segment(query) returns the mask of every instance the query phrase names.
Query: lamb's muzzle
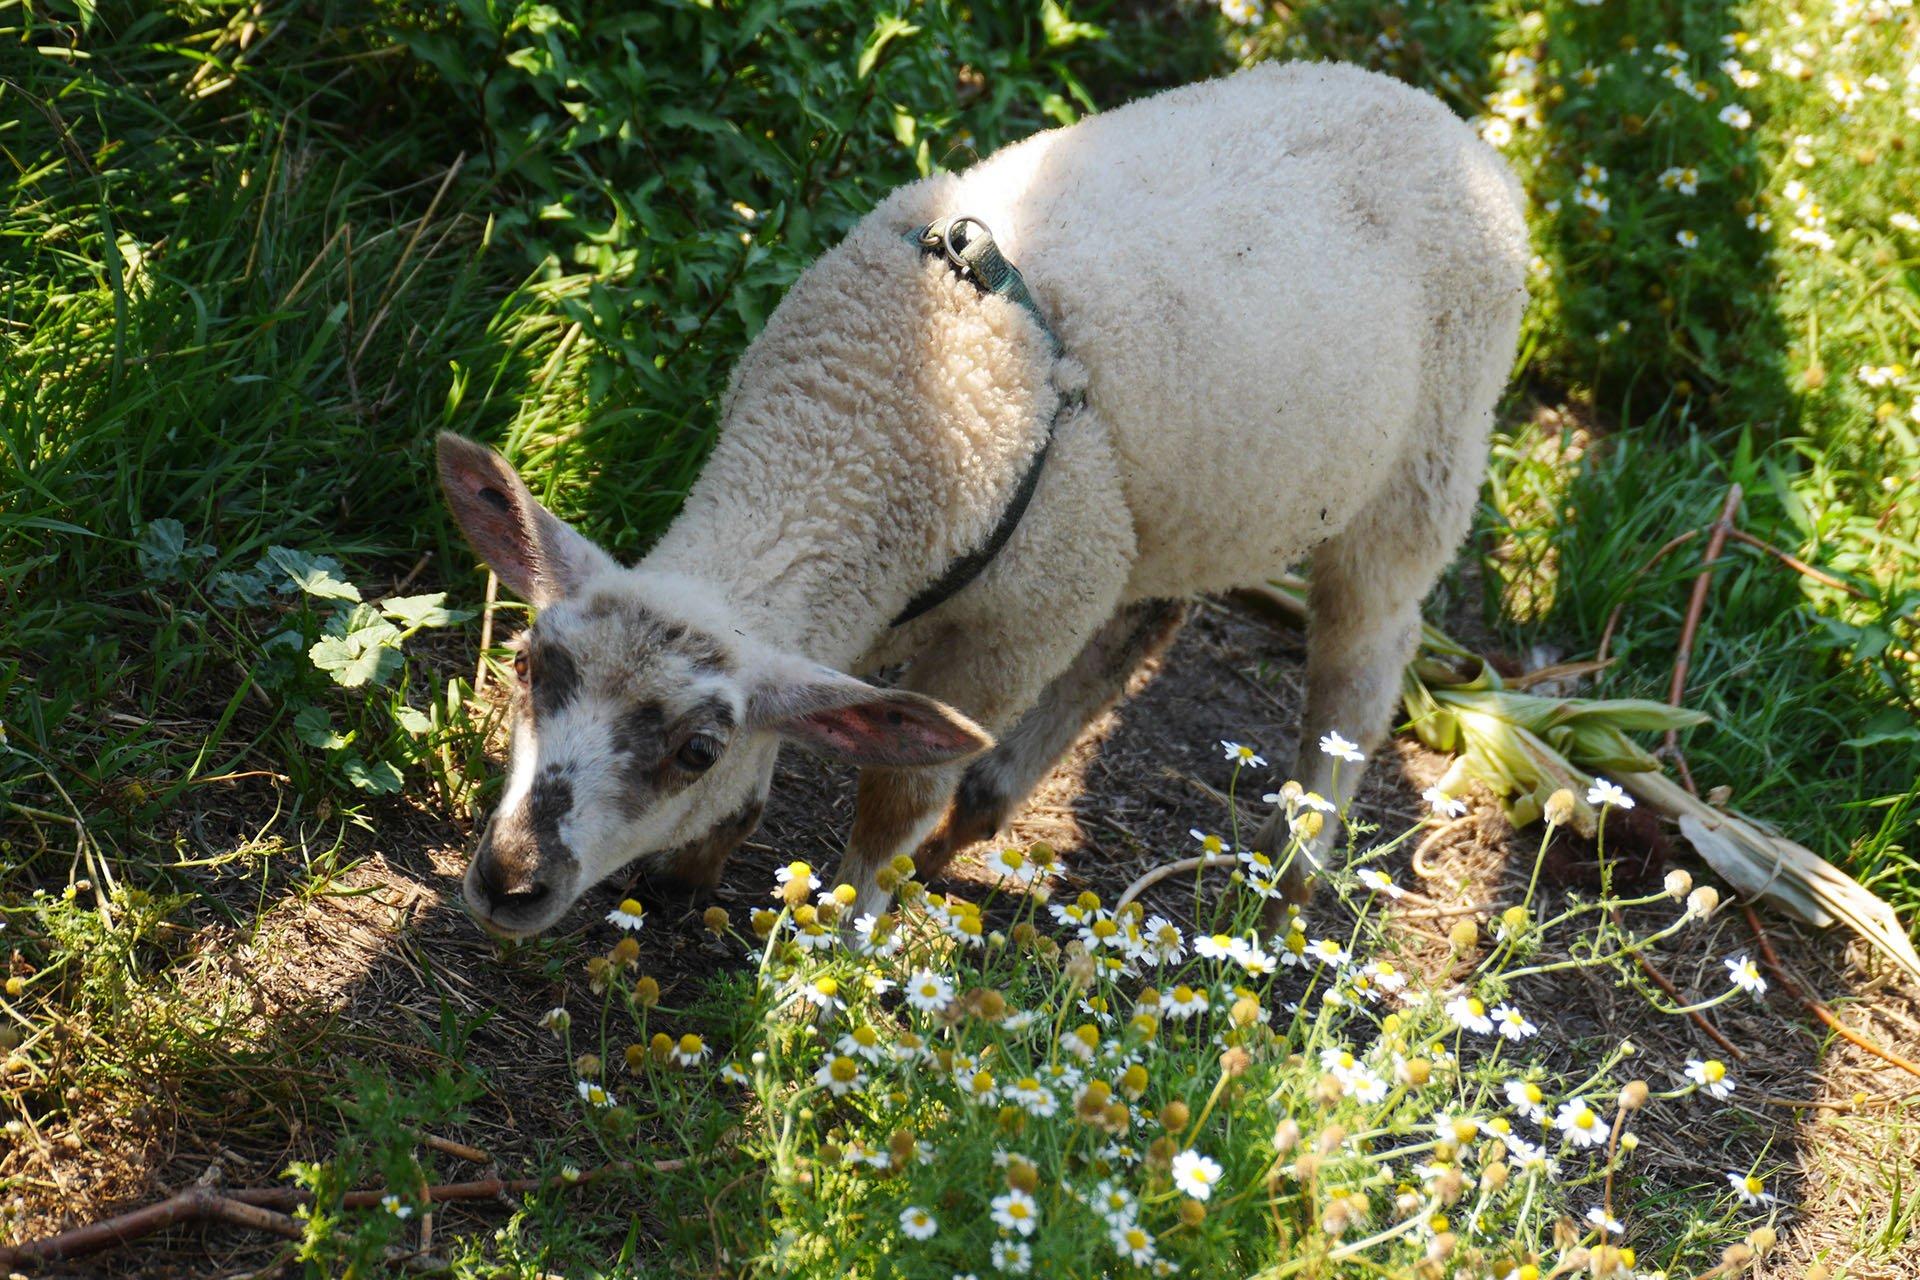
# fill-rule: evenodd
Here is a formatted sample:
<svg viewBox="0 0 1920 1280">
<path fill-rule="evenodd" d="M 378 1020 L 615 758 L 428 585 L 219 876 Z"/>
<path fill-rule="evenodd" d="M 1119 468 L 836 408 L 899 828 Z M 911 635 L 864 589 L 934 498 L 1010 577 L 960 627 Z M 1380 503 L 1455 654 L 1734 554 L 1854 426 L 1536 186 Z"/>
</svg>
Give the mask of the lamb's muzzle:
<svg viewBox="0 0 1920 1280">
<path fill-rule="evenodd" d="M 483 922 L 521 933 L 547 927 L 589 886 L 643 854 L 707 884 L 759 817 L 781 742 L 794 741 L 860 766 L 856 815 L 839 877 L 858 888 L 861 911 L 885 908 L 878 869 L 915 850 L 927 874 L 968 841 L 994 833 L 1082 728 L 1170 636 L 1190 596 L 1261 582 L 1304 560 L 1313 580 L 1307 704 L 1294 778 L 1338 803 L 1359 783 L 1358 767 L 1335 774 L 1315 743 L 1335 730 L 1371 749 L 1382 739 L 1426 593 L 1465 531 L 1484 464 L 1486 434 L 1513 355 L 1528 252 L 1518 190 L 1498 157 L 1432 97 L 1354 68 L 1287 64 L 1169 92 L 1012 147 L 961 175 L 939 175 L 895 192 L 798 280 L 734 371 L 714 452 L 677 519 L 644 561 L 625 569 L 539 505 L 504 460 L 468 442 L 443 437 L 440 474 L 457 521 L 504 583 L 540 609 L 522 645 L 509 775 L 488 854 L 524 825 L 538 870 L 526 885 L 476 854 L 468 901 Z M 911 234 L 963 214 L 1019 267 L 1032 308 L 959 276 Z M 993 538 L 1030 475 L 1030 499 L 978 572 L 914 616 L 901 617 L 931 582 Z M 844 673 L 904 665 L 899 689 L 883 690 Z M 1270 820 L 1256 844 L 1284 848 L 1284 825 Z M 536 819 L 534 796 L 569 798 Z"/>
</svg>

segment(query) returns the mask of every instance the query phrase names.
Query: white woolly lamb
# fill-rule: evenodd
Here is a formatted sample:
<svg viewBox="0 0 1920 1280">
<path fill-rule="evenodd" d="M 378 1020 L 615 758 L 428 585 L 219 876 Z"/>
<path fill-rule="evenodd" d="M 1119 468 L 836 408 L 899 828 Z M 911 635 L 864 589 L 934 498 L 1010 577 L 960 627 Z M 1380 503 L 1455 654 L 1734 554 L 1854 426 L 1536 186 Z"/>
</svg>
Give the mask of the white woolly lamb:
<svg viewBox="0 0 1920 1280">
<path fill-rule="evenodd" d="M 842 874 L 877 911 L 891 858 L 914 851 L 929 875 L 966 842 L 990 836 L 1141 661 L 1174 633 L 1190 596 L 1260 582 L 1305 559 L 1312 575 L 1309 693 L 1296 777 L 1337 801 L 1318 737 L 1336 730 L 1377 746 L 1417 631 L 1420 602 L 1465 532 L 1484 464 L 1486 432 L 1514 352 L 1527 254 L 1520 193 L 1499 158 L 1433 97 L 1351 67 L 1289 64 L 1170 91 L 1013 146 L 961 175 L 940 175 L 897 190 L 798 280 L 736 368 L 714 453 L 675 523 L 639 565 L 624 569 L 543 509 L 500 457 L 452 436 L 441 439 L 441 478 L 457 520 L 505 583 L 541 609 L 524 639 L 510 779 L 466 878 L 470 906 L 491 928 L 519 934 L 546 928 L 589 886 L 639 854 L 668 850 L 683 877 L 708 883 L 758 819 L 780 741 L 793 738 L 864 766 Z M 962 214 L 988 226 L 1065 349 L 1061 356 L 1031 312 L 977 285 L 910 240 L 916 228 Z M 984 571 L 930 612 L 896 627 L 903 606 L 994 533 L 1053 428 L 1032 500 Z M 845 674 L 908 662 L 900 690 L 881 690 Z M 1284 841 L 1270 820 L 1261 847 Z"/>
</svg>

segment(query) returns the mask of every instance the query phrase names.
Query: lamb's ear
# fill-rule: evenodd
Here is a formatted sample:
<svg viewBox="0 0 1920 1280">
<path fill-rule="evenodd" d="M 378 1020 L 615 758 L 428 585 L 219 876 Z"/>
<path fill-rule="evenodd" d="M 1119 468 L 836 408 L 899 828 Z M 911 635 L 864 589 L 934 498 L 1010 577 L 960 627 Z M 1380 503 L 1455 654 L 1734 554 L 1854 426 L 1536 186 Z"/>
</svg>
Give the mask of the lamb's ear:
<svg viewBox="0 0 1920 1280">
<path fill-rule="evenodd" d="M 498 453 L 452 433 L 442 431 L 437 440 L 438 477 L 454 517 L 474 549 L 514 593 L 540 608 L 566 596 L 594 573 L 614 566 L 615 562 L 588 539 L 540 505 L 510 464 Z"/>
<path fill-rule="evenodd" d="M 747 728 L 774 732 L 843 762 L 864 766 L 914 767 L 942 764 L 974 755 L 994 745 L 989 734 L 961 713 L 929 697 L 901 690 L 885 690 L 826 668 L 796 662 L 777 673 L 765 673 L 749 694 L 745 718 Z"/>
</svg>

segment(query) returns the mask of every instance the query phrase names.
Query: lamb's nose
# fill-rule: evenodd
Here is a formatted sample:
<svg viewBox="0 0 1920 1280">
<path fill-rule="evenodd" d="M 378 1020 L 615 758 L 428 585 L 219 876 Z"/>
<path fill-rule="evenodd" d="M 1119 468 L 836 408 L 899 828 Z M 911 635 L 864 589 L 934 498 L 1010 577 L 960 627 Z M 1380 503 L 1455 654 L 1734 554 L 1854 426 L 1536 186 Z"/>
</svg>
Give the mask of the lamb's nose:
<svg viewBox="0 0 1920 1280">
<path fill-rule="evenodd" d="M 481 887 L 490 907 L 495 908 L 532 906 L 548 896 L 549 888 L 540 882 L 534 869 L 534 858 L 520 856 L 501 850 L 493 840 L 486 839 L 475 853 L 476 868 Z"/>
</svg>

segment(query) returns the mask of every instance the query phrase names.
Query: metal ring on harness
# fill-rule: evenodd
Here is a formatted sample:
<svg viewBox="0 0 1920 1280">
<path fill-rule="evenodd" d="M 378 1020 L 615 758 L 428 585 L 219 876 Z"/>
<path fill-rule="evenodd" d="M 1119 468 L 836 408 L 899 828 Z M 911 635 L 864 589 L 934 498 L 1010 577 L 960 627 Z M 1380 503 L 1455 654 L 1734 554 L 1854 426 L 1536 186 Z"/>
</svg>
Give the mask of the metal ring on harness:
<svg viewBox="0 0 1920 1280">
<path fill-rule="evenodd" d="M 962 249 L 956 247 L 953 238 L 956 228 L 969 224 L 979 227 L 987 242 L 992 243 L 993 237 L 990 227 L 981 220 L 969 215 L 962 215 L 949 219 L 938 234 L 939 244 L 948 260 L 955 267 L 970 273 L 974 269 L 962 255 Z M 968 237 L 968 245 L 973 243 L 972 237 Z"/>
</svg>

